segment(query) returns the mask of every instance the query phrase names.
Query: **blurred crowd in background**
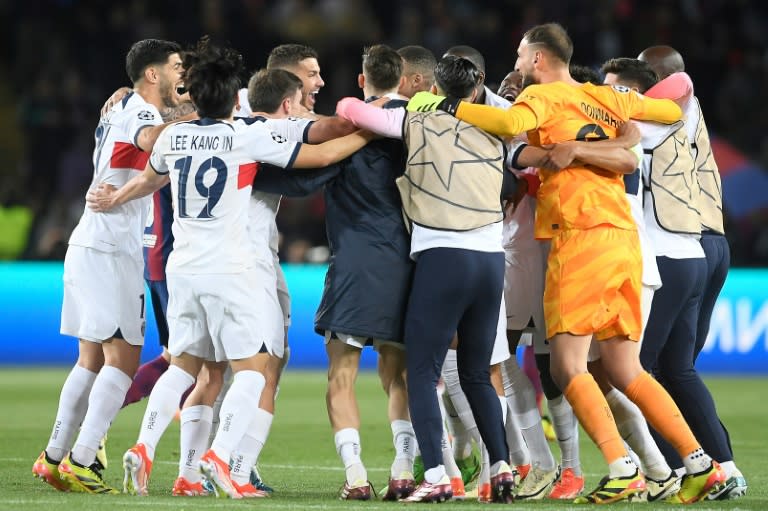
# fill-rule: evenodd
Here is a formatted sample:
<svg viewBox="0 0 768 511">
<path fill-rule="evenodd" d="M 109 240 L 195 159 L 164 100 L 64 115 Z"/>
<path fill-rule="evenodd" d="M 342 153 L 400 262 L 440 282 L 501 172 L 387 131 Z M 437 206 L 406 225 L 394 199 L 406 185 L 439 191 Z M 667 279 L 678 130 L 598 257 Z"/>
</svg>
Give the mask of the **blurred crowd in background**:
<svg viewBox="0 0 768 511">
<path fill-rule="evenodd" d="M 85 192 L 92 177 L 93 134 L 102 104 L 116 88 L 129 84 L 124 68 L 124 56 L 133 41 L 150 37 L 169 39 L 188 46 L 205 33 L 229 42 L 243 53 L 249 71 L 264 67 L 269 50 L 276 45 L 289 42 L 305 43 L 317 49 L 325 87 L 319 92 L 316 112 L 331 115 L 339 97 L 361 94 L 357 82 L 363 47 L 383 42 L 395 48 L 410 44 L 426 45 L 439 57 L 449 46 L 468 43 L 486 56 L 488 85 L 493 89 L 514 65 L 517 45 L 524 31 L 539 22 L 558 21 L 568 29 L 575 46 L 573 62 L 598 68 L 608 57 L 634 56 L 651 44 L 669 44 L 679 50 L 692 77 L 711 133 L 728 143 L 757 167 L 768 168 L 768 103 L 763 97 L 768 88 L 768 2 L 741 0 L 568 0 L 542 1 L 496 0 L 163 0 L 124 0 L 118 3 L 89 0 L 0 0 L 0 13 L 5 25 L 0 33 L 0 113 L 5 120 L 0 130 L 0 259 L 63 260 L 69 234 L 82 213 Z M 281 256 L 287 262 L 320 262 L 327 256 L 322 193 L 304 200 L 285 200 L 277 218 L 282 235 Z M 727 228 L 735 266 L 768 265 L 768 194 L 763 205 L 733 219 L 726 206 Z"/>
</svg>

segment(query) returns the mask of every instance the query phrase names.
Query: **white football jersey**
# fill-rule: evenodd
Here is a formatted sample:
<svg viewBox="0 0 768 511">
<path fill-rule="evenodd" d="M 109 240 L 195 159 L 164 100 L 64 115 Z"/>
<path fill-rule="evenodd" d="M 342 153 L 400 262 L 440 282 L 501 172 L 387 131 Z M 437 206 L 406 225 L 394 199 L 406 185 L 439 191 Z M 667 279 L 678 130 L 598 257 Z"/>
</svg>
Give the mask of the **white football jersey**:
<svg viewBox="0 0 768 511">
<path fill-rule="evenodd" d="M 89 188 L 93 188 L 102 182 L 119 188 L 144 169 L 149 155 L 137 147 L 136 142 L 140 130 L 146 127 L 159 125 L 163 123 L 160 113 L 156 107 L 148 103 L 138 94 L 133 91 L 111 109 L 100 121 L 95 133 L 95 147 L 93 155 L 94 176 Z M 105 252 L 121 251 L 142 258 L 142 239 L 148 208 L 152 197 L 146 198 L 130 201 L 106 213 L 95 213 L 86 207 L 80 221 L 70 237 L 69 244 L 92 248 Z"/>
<path fill-rule="evenodd" d="M 253 190 L 249 215 L 249 229 L 253 240 L 260 255 L 265 255 L 269 252 L 276 257 L 279 249 L 279 233 L 276 223 L 276 217 L 281 199 L 281 195 L 262 192 Z M 237 122 L 245 124 L 261 123 L 274 133 L 288 141 L 297 142 L 307 142 L 309 128 L 314 121 L 310 119 L 292 117 L 275 119 L 258 116 L 247 119 L 238 119 Z"/>
<path fill-rule="evenodd" d="M 203 119 L 173 125 L 164 131 L 156 143 L 149 162 L 158 173 L 170 173 L 174 211 L 173 232 L 175 240 L 174 247 L 168 260 L 167 273 L 240 273 L 251 267 L 255 252 L 248 234 L 248 212 L 252 183 L 260 162 L 286 167 L 292 165 L 301 144 L 289 141 L 266 128 L 263 123 L 245 124 L 233 122 Z"/>
</svg>

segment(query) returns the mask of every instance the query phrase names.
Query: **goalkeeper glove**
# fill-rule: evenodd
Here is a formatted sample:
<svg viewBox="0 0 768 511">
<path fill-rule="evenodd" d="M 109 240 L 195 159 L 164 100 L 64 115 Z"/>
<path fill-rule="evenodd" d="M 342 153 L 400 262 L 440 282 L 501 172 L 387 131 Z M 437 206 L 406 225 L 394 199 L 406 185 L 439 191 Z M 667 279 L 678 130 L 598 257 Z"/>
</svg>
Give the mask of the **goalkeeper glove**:
<svg viewBox="0 0 768 511">
<path fill-rule="evenodd" d="M 426 112 L 440 110 L 447 112 L 451 115 L 455 115 L 457 108 L 462 99 L 451 97 L 446 97 L 433 94 L 429 92 L 419 92 L 412 97 L 408 103 L 406 110 L 416 112 Z"/>
</svg>

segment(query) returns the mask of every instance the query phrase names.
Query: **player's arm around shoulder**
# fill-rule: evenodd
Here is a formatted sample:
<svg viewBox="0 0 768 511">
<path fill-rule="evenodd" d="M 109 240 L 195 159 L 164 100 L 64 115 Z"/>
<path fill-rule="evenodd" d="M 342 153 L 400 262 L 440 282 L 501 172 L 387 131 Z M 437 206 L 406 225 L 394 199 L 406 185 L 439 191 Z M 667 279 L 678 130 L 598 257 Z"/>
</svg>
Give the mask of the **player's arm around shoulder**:
<svg viewBox="0 0 768 511">
<path fill-rule="evenodd" d="M 669 99 L 659 99 L 647 97 L 637 92 L 622 86 L 614 85 L 613 89 L 619 93 L 627 103 L 628 109 L 629 117 L 633 119 L 657 122 L 665 124 L 671 124 L 680 120 L 683 115 L 682 109 L 673 101 Z"/>
</svg>

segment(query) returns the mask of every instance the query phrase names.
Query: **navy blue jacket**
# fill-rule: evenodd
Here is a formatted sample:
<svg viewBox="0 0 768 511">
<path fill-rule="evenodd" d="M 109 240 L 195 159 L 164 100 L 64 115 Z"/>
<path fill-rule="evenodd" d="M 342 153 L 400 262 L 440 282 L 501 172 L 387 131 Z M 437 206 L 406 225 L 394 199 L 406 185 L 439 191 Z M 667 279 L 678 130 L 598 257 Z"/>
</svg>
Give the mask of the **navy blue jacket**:
<svg viewBox="0 0 768 511">
<path fill-rule="evenodd" d="M 326 330 L 375 339 L 402 342 L 404 319 L 413 268 L 410 256 L 410 237 L 406 230 L 401 211 L 401 202 L 395 179 L 403 173 L 406 154 L 402 140 L 383 139 L 373 141 L 346 160 L 334 166 L 313 171 L 289 171 L 263 166 L 254 182 L 254 189 L 292 196 L 310 193 L 323 185 L 326 208 L 326 229 L 331 254 L 322 298 L 315 317 L 315 330 L 322 335 Z M 406 105 L 404 101 L 392 100 L 384 107 L 400 107 Z"/>
</svg>

